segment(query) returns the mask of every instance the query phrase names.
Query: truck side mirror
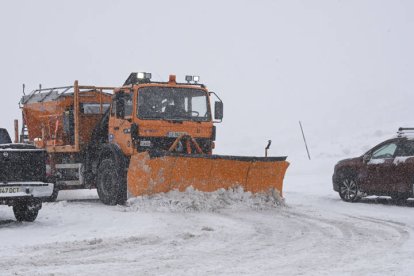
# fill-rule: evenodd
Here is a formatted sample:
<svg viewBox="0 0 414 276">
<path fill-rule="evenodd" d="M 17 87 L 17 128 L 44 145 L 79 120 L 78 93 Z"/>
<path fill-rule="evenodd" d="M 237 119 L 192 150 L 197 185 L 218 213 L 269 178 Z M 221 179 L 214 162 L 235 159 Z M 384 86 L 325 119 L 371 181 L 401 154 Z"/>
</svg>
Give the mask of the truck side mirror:
<svg viewBox="0 0 414 276">
<path fill-rule="evenodd" d="M 215 106 L 214 115 L 215 119 L 220 120 L 224 119 L 223 118 L 223 102 L 219 101 L 217 101 L 215 102 Z"/>
<path fill-rule="evenodd" d="M 125 110 L 125 108 L 124 101 L 120 99 L 119 98 L 116 102 L 116 117 L 119 118 L 124 118 Z"/>
<path fill-rule="evenodd" d="M 130 128 L 131 134 L 131 140 L 134 142 L 138 140 L 139 138 L 139 129 L 137 124 L 136 123 L 132 123 Z"/>
</svg>

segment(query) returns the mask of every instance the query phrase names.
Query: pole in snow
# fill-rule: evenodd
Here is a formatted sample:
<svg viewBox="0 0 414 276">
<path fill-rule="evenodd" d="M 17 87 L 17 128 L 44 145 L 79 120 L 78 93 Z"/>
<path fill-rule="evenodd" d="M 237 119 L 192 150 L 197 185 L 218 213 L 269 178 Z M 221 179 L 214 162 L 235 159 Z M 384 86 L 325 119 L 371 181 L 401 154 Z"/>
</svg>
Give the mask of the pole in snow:
<svg viewBox="0 0 414 276">
<path fill-rule="evenodd" d="M 268 143 L 265 149 L 265 157 L 268 157 L 268 151 L 270 147 L 272 141 L 270 140 L 268 140 Z"/>
<path fill-rule="evenodd" d="M 311 160 L 310 154 L 308 148 L 306 140 L 303 129 L 301 122 L 300 120 L 299 123 L 301 130 L 303 138 L 305 145 L 305 146 L 309 160 Z"/>
</svg>

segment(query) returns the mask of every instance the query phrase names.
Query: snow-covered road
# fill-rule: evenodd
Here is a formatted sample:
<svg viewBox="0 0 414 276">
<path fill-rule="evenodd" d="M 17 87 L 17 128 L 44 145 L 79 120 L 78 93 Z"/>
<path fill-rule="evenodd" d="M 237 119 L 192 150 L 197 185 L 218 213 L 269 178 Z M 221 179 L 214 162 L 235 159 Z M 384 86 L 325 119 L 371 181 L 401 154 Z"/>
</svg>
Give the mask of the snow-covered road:
<svg viewBox="0 0 414 276">
<path fill-rule="evenodd" d="M 293 166 L 287 176 L 285 183 L 286 206 L 277 206 L 245 200 L 239 203 L 237 196 L 233 202 L 227 198 L 206 199 L 195 196 L 187 202 L 176 202 L 178 195 L 135 201 L 129 206 L 105 206 L 98 201 L 95 191 L 61 192 L 58 202 L 45 204 L 34 223 L 15 223 L 10 207 L 0 207 L 0 230 L 2 242 L 0 250 L 0 275 L 157 275 L 161 274 L 180 275 L 220 274 L 229 275 L 336 275 L 340 274 L 373 275 L 411 275 L 414 268 L 414 205 L 412 201 L 403 206 L 398 206 L 385 199 L 379 202 L 375 198 L 352 204 L 342 202 L 337 194 L 332 191 L 330 179 L 329 162 L 314 162 L 301 165 L 301 173 Z"/>
</svg>

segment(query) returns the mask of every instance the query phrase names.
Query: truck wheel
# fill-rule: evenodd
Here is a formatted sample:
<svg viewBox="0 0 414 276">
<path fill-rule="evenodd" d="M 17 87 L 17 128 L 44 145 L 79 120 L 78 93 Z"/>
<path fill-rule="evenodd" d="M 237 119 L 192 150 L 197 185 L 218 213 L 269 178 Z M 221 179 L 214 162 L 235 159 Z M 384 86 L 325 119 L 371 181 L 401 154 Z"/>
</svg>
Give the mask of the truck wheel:
<svg viewBox="0 0 414 276">
<path fill-rule="evenodd" d="M 41 201 L 30 201 L 26 202 L 19 202 L 15 205 L 13 206 L 13 210 L 15 217 L 17 221 L 22 221 L 33 222 L 37 217 L 38 213 L 41 208 L 42 204 Z"/>
<path fill-rule="evenodd" d="M 350 176 L 345 176 L 340 180 L 339 189 L 339 194 L 342 200 L 348 202 L 355 202 L 359 200 L 360 199 L 359 194 L 359 188 L 357 182 L 354 177 Z"/>
<path fill-rule="evenodd" d="M 100 199 L 104 204 L 109 205 L 124 204 L 124 197 L 123 193 L 127 191 L 123 188 L 126 187 L 125 178 L 122 174 L 122 168 L 119 168 L 112 159 L 104 159 L 100 164 L 98 169 L 97 182 L 97 189 L 98 195 Z"/>
</svg>

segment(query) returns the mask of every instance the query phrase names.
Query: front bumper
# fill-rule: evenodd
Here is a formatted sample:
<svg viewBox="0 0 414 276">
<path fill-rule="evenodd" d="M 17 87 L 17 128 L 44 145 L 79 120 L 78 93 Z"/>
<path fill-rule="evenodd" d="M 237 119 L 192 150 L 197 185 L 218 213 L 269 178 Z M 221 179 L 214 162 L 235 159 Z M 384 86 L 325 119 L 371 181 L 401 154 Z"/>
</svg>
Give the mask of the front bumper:
<svg viewBox="0 0 414 276">
<path fill-rule="evenodd" d="M 334 172 L 334 175 L 332 177 L 333 190 L 337 192 L 339 192 L 339 178 Z"/>
<path fill-rule="evenodd" d="M 51 196 L 53 192 L 54 185 L 53 183 L 37 182 L 27 182 L 21 181 L 23 182 L 6 182 L 0 183 L 0 200 L 3 199 L 19 198 L 24 197 L 42 198 Z"/>
</svg>

